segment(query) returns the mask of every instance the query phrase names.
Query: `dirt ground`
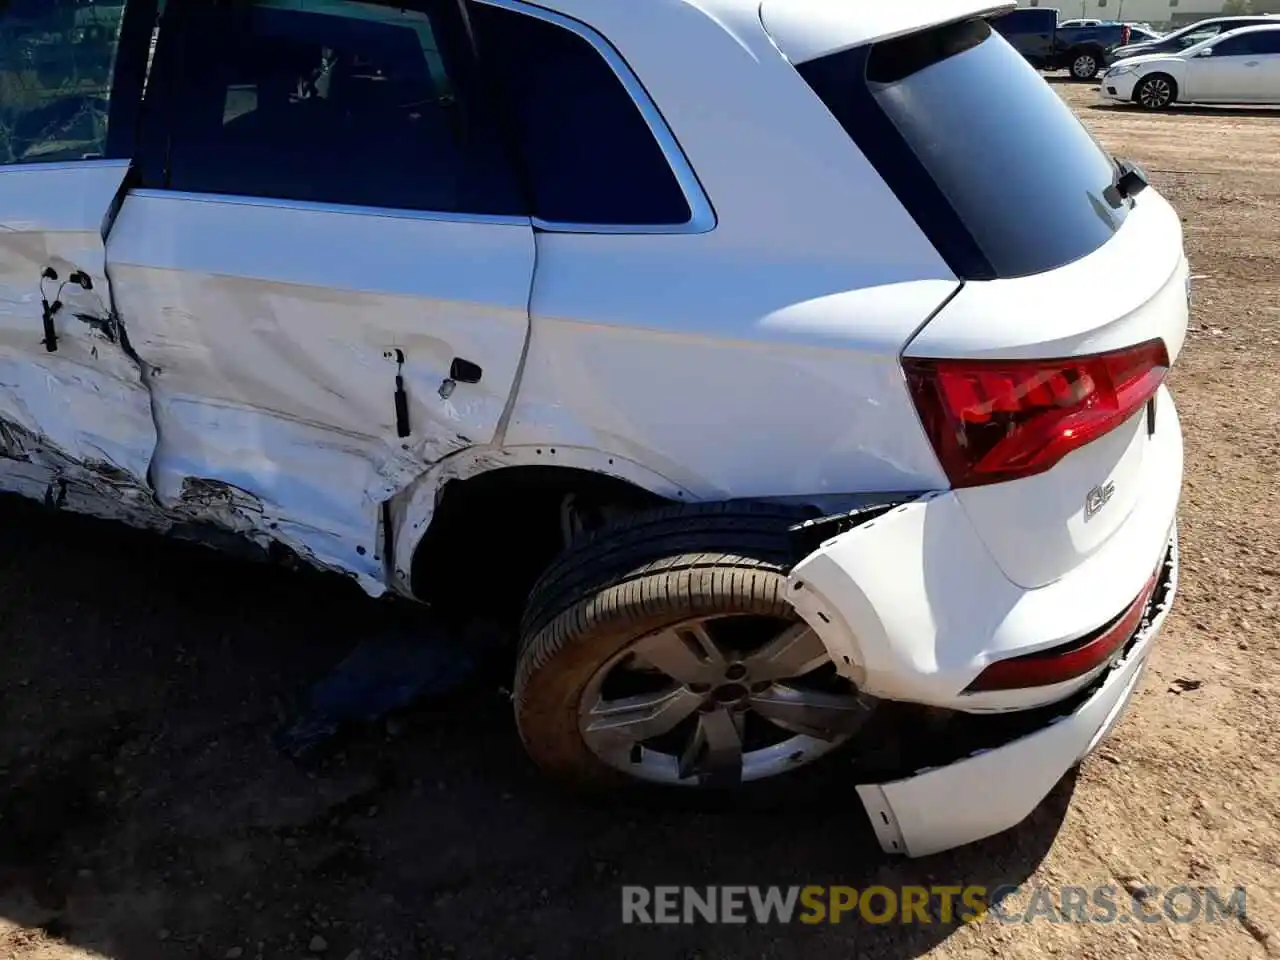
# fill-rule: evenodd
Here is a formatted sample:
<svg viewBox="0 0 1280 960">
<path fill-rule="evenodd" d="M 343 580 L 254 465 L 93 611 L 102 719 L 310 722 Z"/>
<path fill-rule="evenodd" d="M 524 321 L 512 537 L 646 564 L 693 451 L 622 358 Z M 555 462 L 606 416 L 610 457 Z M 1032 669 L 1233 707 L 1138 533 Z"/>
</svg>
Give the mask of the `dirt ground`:
<svg viewBox="0 0 1280 960">
<path fill-rule="evenodd" d="M 1192 327 L 1173 385 L 1187 438 L 1181 593 L 1141 690 L 1117 733 L 1019 829 L 962 850 L 912 863 L 880 854 L 851 789 L 834 789 L 825 805 L 778 811 L 603 808 L 560 795 L 536 777 L 520 751 L 497 668 L 446 699 L 421 705 L 343 741 L 341 753 L 310 773 L 282 758 L 270 739 L 317 679 L 387 612 L 326 579 L 272 570 L 10 502 L 0 506 L 0 959 L 333 956 L 387 958 L 716 957 L 1060 957 L 1241 958 L 1280 956 L 1280 343 L 1280 112 L 1179 111 L 1158 117 L 1094 107 L 1089 86 L 1057 85 L 1107 147 L 1139 161 L 1182 214 L 1197 284 Z M 634 928 L 619 922 L 622 884 L 1122 884 L 1247 886 L 1248 917 L 1214 924 L 958 924 Z"/>
</svg>

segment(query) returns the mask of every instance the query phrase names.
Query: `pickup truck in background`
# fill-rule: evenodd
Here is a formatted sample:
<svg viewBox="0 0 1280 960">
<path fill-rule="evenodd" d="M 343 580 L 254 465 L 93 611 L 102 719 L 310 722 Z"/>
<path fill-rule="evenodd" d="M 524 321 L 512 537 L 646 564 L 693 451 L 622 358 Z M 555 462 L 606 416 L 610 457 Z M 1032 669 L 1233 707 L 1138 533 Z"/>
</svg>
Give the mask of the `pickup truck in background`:
<svg viewBox="0 0 1280 960">
<path fill-rule="evenodd" d="M 1092 80 L 1107 63 L 1109 51 L 1123 45 L 1156 39 L 1156 35 L 1138 27 L 1119 22 L 1103 22 L 1086 26 L 1059 25 L 1057 9 L 1037 7 L 1017 9 L 992 20 L 992 24 L 1033 66 L 1043 70 L 1068 70 L 1075 79 Z"/>
</svg>

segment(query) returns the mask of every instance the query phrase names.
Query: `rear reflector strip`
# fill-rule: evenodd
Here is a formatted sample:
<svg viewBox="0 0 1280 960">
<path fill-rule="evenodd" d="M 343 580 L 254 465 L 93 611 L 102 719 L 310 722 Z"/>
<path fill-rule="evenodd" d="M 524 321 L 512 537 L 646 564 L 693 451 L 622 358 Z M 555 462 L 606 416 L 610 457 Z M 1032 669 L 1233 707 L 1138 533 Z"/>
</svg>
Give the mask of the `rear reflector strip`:
<svg viewBox="0 0 1280 960">
<path fill-rule="evenodd" d="M 1069 681 L 1090 673 L 1110 660 L 1121 651 L 1138 628 L 1154 593 L 1159 577 L 1158 570 L 1149 580 L 1140 595 L 1111 623 L 1082 638 L 1052 649 L 992 663 L 967 687 L 965 692 L 1003 691 L 1052 685 Z"/>
</svg>

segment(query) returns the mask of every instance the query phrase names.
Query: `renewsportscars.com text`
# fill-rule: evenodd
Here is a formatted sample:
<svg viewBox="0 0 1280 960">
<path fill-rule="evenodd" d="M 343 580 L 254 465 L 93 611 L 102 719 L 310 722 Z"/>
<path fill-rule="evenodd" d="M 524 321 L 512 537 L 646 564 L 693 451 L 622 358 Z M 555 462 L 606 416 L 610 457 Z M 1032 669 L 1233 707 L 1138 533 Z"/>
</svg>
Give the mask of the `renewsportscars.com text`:
<svg viewBox="0 0 1280 960">
<path fill-rule="evenodd" d="M 850 886 L 624 886 L 621 888 L 622 923 L 639 924 L 821 924 L 846 922 L 920 924 L 974 923 L 988 918 L 1003 923 L 1219 923 L 1229 918 L 1246 916 L 1246 892 L 1242 886 L 1223 891 L 1213 887 L 1148 887 L 1131 890 L 1114 885 L 1045 887 L 950 885 L 857 888 Z"/>
</svg>

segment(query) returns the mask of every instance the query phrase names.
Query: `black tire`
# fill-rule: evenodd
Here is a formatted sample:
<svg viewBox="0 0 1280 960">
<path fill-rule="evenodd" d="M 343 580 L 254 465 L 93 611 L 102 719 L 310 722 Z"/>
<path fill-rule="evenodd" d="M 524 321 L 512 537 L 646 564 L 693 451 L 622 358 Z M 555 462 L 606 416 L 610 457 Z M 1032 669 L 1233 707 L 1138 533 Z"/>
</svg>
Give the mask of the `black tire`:
<svg viewBox="0 0 1280 960">
<path fill-rule="evenodd" d="M 1156 111 L 1167 109 L 1176 101 L 1178 89 L 1175 80 L 1167 74 L 1153 73 L 1143 78 L 1134 89 L 1133 100 L 1141 109 Z"/>
<path fill-rule="evenodd" d="M 604 763 L 589 749 L 578 728 L 578 706 L 588 683 L 599 668 L 637 638 L 692 617 L 736 613 L 799 620 L 786 595 L 786 572 L 790 562 L 788 527 L 814 514 L 785 506 L 743 503 L 674 506 L 644 513 L 604 528 L 574 545 L 549 567 L 532 591 L 522 626 L 514 693 L 517 725 L 529 756 L 548 773 L 582 787 L 610 787 L 631 781 Z"/>
<path fill-rule="evenodd" d="M 1069 71 L 1075 80 L 1087 81 L 1095 78 L 1102 66 L 1103 58 L 1098 51 L 1087 49 L 1072 51 L 1070 58 Z"/>
</svg>

